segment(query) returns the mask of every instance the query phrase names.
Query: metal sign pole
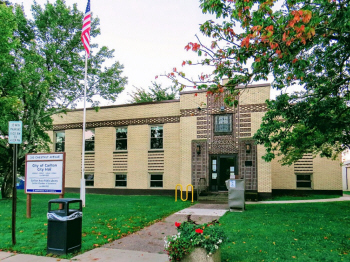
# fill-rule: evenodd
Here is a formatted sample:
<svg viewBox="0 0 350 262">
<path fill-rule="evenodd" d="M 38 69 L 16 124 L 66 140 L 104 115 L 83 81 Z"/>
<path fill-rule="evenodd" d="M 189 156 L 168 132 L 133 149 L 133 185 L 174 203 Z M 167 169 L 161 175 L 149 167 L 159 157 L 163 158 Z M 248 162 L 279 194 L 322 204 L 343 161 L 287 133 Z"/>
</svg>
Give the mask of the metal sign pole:
<svg viewBox="0 0 350 262">
<path fill-rule="evenodd" d="M 16 182 L 17 174 L 17 144 L 14 144 L 13 149 L 13 178 L 12 182 L 13 186 L 12 191 L 12 244 L 15 245 L 16 243 L 16 236 L 15 232 L 16 222 L 16 209 L 17 195 Z"/>
<path fill-rule="evenodd" d="M 15 227 L 16 225 L 16 211 L 17 191 L 16 187 L 17 179 L 17 152 L 18 144 L 22 144 L 22 121 L 9 121 L 8 138 L 8 139 L 9 144 L 14 144 L 13 149 L 13 168 L 12 189 L 12 244 L 15 245 L 16 243 Z"/>
</svg>

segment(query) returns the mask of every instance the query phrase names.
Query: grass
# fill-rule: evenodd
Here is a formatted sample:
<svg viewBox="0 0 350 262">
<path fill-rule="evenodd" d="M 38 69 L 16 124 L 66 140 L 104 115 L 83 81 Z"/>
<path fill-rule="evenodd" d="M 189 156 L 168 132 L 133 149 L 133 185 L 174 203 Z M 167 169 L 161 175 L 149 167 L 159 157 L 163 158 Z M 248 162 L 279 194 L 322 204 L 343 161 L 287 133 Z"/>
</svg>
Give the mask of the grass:
<svg viewBox="0 0 350 262">
<path fill-rule="evenodd" d="M 270 199 L 266 200 L 269 201 L 277 201 L 294 200 L 306 200 L 319 199 L 323 199 L 338 198 L 341 196 L 337 195 L 326 195 L 310 194 L 306 194 L 304 195 L 291 195 L 279 196 L 275 196 Z"/>
<path fill-rule="evenodd" d="M 177 211 L 187 207 L 191 204 L 189 201 L 185 202 L 179 201 L 174 203 L 174 197 L 166 196 L 128 196 L 100 195 L 86 194 L 86 206 L 83 210 L 82 248 L 81 253 L 115 240 L 139 230 Z M 38 255 L 47 255 L 46 251 L 47 243 L 47 218 L 48 200 L 58 198 L 54 195 L 32 195 L 32 219 L 26 219 L 26 196 L 22 190 L 18 190 L 16 226 L 16 236 L 17 244 L 12 247 L 11 228 L 12 200 L 0 200 L 0 250 L 7 251 Z M 79 194 L 65 194 L 65 198 L 79 198 Z M 69 258 L 77 254 L 70 254 L 66 256 L 60 256 L 63 258 Z"/>
<path fill-rule="evenodd" d="M 343 195 L 344 194 L 350 195 L 350 191 L 343 191 Z"/>
<path fill-rule="evenodd" d="M 344 202 L 320 203 L 284 204 L 271 204 L 247 205 L 247 210 L 240 213 L 228 213 L 221 218 L 220 222 L 227 234 L 228 240 L 222 247 L 222 261 L 303 261 L 350 261 L 350 230 L 349 226 L 350 220 L 350 201 Z"/>
</svg>

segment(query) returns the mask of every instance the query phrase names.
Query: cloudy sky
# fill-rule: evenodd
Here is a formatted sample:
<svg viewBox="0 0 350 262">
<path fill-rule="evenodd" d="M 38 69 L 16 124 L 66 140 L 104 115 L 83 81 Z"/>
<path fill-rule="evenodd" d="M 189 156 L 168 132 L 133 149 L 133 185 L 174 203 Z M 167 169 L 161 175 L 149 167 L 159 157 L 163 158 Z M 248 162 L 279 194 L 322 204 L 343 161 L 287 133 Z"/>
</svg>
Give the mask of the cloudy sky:
<svg viewBox="0 0 350 262">
<path fill-rule="evenodd" d="M 187 43 L 196 41 L 195 34 L 204 38 L 199 31 L 199 25 L 209 19 L 213 19 L 213 15 L 204 15 L 199 7 L 199 0 L 126 0 L 122 1 L 110 0 L 91 0 L 91 10 L 94 16 L 98 16 L 100 20 L 101 35 L 92 41 L 97 42 L 100 46 L 104 45 L 115 50 L 115 59 L 124 65 L 124 75 L 128 77 L 128 84 L 124 92 L 117 101 L 117 105 L 125 103 L 130 99 L 126 93 L 133 91 L 133 86 L 140 87 L 146 87 L 151 86 L 151 81 L 155 81 L 155 76 L 167 72 L 171 72 L 174 67 L 181 68 L 181 64 L 183 60 L 191 60 L 196 61 L 197 57 L 194 53 L 185 51 L 184 48 Z M 23 4 L 27 16 L 30 17 L 30 8 L 34 1 L 30 0 L 11 0 L 12 3 Z M 67 5 L 71 6 L 77 2 L 79 10 L 85 11 L 87 0 L 66 0 Z M 160 77 L 156 80 L 164 86 L 168 86 L 172 83 L 165 78 Z M 187 69 L 188 75 L 192 75 L 195 78 L 201 70 Z M 48 0 L 37 0 L 38 4 L 44 5 Z M 56 0 L 49 0 L 52 4 Z"/>
</svg>

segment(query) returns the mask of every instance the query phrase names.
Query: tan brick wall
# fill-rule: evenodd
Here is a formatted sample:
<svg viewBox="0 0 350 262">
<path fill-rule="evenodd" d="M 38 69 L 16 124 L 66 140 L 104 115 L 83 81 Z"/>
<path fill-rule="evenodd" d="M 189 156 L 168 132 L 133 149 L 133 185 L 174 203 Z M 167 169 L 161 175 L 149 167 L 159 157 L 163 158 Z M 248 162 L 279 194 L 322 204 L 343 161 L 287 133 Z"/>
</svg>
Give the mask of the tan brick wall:
<svg viewBox="0 0 350 262">
<path fill-rule="evenodd" d="M 268 85 L 269 86 L 250 88 L 242 89 L 239 100 L 240 100 L 240 105 L 254 104 L 258 104 L 265 103 L 266 99 L 270 99 L 270 86 Z"/>
<path fill-rule="evenodd" d="M 81 161 L 82 139 L 82 129 L 72 129 L 65 131 L 65 141 L 66 163 L 66 168 L 65 187 L 80 187 L 81 171 Z"/>
<path fill-rule="evenodd" d="M 87 110 L 86 117 L 86 121 L 89 122 L 100 121 L 129 119 L 142 118 L 156 117 L 171 116 L 177 116 L 180 114 L 179 110 L 180 102 L 174 101 L 176 102 L 169 102 L 149 104 L 146 105 L 138 104 L 134 106 L 123 106 L 108 108 L 101 107 L 97 113 L 95 110 Z M 79 123 L 83 121 L 83 110 L 77 110 L 67 113 L 69 114 L 62 114 L 53 116 L 54 124 Z"/>
<path fill-rule="evenodd" d="M 260 127 L 260 126 L 262 122 L 262 118 L 265 114 L 265 112 L 253 112 L 255 113 L 251 113 L 251 135 L 253 136 Z"/>
<path fill-rule="evenodd" d="M 179 140 L 180 142 L 180 123 L 173 123 L 169 124 L 164 124 L 164 162 L 165 166 L 163 178 L 163 189 L 175 189 L 176 184 L 178 184 L 180 180 L 181 168 L 181 150 Z"/>
<path fill-rule="evenodd" d="M 342 176 L 341 159 L 341 155 L 339 155 L 338 159 L 334 161 L 324 158 L 317 156 L 314 160 L 313 189 L 318 190 L 342 190 Z"/>
<path fill-rule="evenodd" d="M 296 177 L 294 173 L 294 165 L 288 166 L 282 166 L 278 161 L 282 158 L 278 156 L 275 159 L 271 161 L 272 171 L 272 188 L 275 189 L 296 189 Z"/>
<path fill-rule="evenodd" d="M 183 109 L 191 109 L 201 107 L 201 108 L 205 108 L 207 107 L 206 105 L 207 101 L 206 92 L 201 92 L 195 93 L 187 93 L 181 94 L 180 101 L 180 108 Z"/>
<path fill-rule="evenodd" d="M 342 190 L 342 174 L 340 163 L 340 159 L 335 161 L 317 156 L 317 157 L 313 159 L 312 187 L 312 189 L 317 190 Z M 277 156 L 276 160 L 272 160 L 272 173 L 273 189 L 296 189 L 296 175 L 294 171 L 294 165 L 288 166 L 283 166 L 277 161 L 282 158 Z"/>
<path fill-rule="evenodd" d="M 115 148 L 115 127 L 104 127 L 100 128 L 95 128 L 95 170 L 94 183 L 94 187 L 99 188 L 109 188 L 114 187 L 115 183 L 115 178 L 113 172 L 113 152 Z"/>
<path fill-rule="evenodd" d="M 197 138 L 197 131 L 196 124 L 197 118 L 195 117 L 184 117 L 180 119 L 181 129 L 181 171 L 180 184 L 182 184 L 185 188 L 187 184 L 191 184 L 191 141 Z"/>
<path fill-rule="evenodd" d="M 267 162 L 265 162 L 262 158 L 263 154 L 264 156 L 265 151 L 264 147 L 261 145 L 257 145 L 257 154 L 258 174 L 258 192 L 262 193 L 263 192 L 267 193 L 272 191 L 272 186 L 271 167 L 271 163 Z"/>
<path fill-rule="evenodd" d="M 136 125 L 134 126 L 128 126 L 128 164 L 127 181 L 128 185 L 127 188 L 138 189 L 145 189 L 149 188 L 148 160 L 148 151 L 150 147 L 150 125 Z"/>
</svg>

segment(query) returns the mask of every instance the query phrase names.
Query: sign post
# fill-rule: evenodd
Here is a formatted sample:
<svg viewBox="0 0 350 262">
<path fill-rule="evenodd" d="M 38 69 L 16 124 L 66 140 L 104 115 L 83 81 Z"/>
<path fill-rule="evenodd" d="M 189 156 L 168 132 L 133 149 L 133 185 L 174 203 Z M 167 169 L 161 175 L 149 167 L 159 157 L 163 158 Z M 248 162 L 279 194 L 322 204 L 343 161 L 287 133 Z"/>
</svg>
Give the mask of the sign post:
<svg viewBox="0 0 350 262">
<path fill-rule="evenodd" d="M 27 195 L 27 218 L 31 218 L 31 194 L 58 194 L 61 199 L 64 195 L 65 166 L 65 153 L 45 153 L 43 154 L 26 154 L 25 165 L 25 192 Z"/>
<path fill-rule="evenodd" d="M 13 149 L 13 168 L 12 189 L 12 244 L 15 245 L 16 243 L 15 227 L 16 225 L 16 209 L 17 191 L 16 187 L 17 179 L 17 145 L 22 143 L 22 121 L 10 121 L 9 124 L 8 136 L 8 140 L 9 144 L 14 144 Z"/>
</svg>

